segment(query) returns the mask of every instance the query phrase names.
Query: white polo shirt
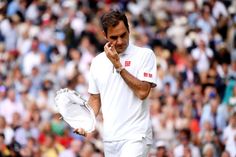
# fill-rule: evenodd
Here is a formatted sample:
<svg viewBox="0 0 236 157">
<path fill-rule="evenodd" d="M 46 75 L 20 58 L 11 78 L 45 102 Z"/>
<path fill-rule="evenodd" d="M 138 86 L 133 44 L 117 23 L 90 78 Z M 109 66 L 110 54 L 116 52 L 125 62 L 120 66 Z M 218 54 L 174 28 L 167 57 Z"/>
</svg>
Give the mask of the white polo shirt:
<svg viewBox="0 0 236 157">
<path fill-rule="evenodd" d="M 128 86 L 120 75 L 120 74 L 116 72 L 113 65 L 104 52 L 95 57 L 92 62 L 90 69 L 90 73 L 89 86 L 88 92 L 92 94 L 100 94 L 101 100 L 101 109 L 103 114 L 104 124 L 104 141 L 117 141 L 126 139 L 130 139 L 146 137 L 151 141 L 152 137 L 151 123 L 150 119 L 149 110 L 146 101 L 140 100 Z M 156 85 L 156 58 L 152 50 L 145 48 L 141 48 L 131 44 L 130 43 L 125 52 L 120 55 L 120 61 L 127 71 L 140 80 L 150 82 Z"/>
</svg>

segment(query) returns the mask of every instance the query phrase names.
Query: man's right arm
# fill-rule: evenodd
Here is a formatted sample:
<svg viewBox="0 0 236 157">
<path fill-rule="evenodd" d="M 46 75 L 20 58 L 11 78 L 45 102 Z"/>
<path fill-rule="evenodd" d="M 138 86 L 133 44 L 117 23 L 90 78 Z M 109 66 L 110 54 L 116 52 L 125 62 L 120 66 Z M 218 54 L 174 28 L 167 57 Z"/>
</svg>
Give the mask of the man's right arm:
<svg viewBox="0 0 236 157">
<path fill-rule="evenodd" d="M 90 95 L 88 102 L 89 106 L 90 105 L 94 112 L 95 116 L 97 116 L 100 110 L 101 104 L 100 94 L 90 94 Z"/>
</svg>

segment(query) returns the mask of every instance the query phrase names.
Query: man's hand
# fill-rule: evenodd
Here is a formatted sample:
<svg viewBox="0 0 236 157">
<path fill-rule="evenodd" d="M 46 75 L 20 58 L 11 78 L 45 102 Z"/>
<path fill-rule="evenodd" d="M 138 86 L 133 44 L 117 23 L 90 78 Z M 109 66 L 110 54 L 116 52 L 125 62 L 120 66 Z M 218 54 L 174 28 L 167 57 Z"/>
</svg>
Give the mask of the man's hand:
<svg viewBox="0 0 236 157">
<path fill-rule="evenodd" d="M 78 134 L 82 136 L 86 137 L 88 133 L 82 128 L 77 128 L 72 132 Z"/>
<path fill-rule="evenodd" d="M 109 42 L 107 43 L 106 43 L 104 47 L 104 52 L 105 50 L 106 55 L 108 58 L 112 63 L 116 69 L 120 68 L 122 65 L 120 62 L 120 58 L 116 50 L 114 45 Z"/>
</svg>

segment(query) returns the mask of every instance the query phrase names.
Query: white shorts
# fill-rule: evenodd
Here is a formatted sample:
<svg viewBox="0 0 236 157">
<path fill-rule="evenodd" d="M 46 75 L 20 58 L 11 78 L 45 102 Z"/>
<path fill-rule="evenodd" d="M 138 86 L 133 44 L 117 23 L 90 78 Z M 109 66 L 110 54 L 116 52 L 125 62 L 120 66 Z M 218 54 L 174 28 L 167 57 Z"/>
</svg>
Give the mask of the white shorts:
<svg viewBox="0 0 236 157">
<path fill-rule="evenodd" d="M 150 149 L 151 145 L 147 143 L 145 138 L 141 138 L 143 139 L 138 139 L 126 140 L 111 142 L 104 142 L 104 149 L 105 157 L 147 157 L 149 149 Z"/>
</svg>

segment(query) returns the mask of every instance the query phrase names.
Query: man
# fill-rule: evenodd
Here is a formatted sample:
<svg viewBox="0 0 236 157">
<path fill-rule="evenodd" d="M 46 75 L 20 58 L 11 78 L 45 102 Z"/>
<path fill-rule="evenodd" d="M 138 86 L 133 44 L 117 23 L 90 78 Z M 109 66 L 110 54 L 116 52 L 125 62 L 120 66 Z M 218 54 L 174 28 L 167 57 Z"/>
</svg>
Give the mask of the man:
<svg viewBox="0 0 236 157">
<path fill-rule="evenodd" d="M 156 63 L 155 56 L 152 50 L 138 47 L 129 43 L 129 27 L 126 15 L 118 11 L 111 11 L 102 15 L 101 22 L 104 33 L 104 35 L 108 42 L 104 45 L 104 52 L 95 57 L 92 62 L 90 69 L 90 76 L 88 93 L 90 93 L 89 102 L 95 113 L 95 116 L 99 114 L 100 106 L 103 114 L 104 124 L 104 151 L 106 157 L 125 157 L 130 156 L 134 157 L 139 156 L 146 156 L 151 143 L 152 143 L 152 134 L 150 118 L 148 107 L 145 100 L 150 92 L 151 88 L 156 86 L 155 80 L 156 72 Z M 75 132 L 82 135 L 86 135 L 85 131 L 79 127 Z"/>
<path fill-rule="evenodd" d="M 230 154 L 230 156 L 234 156 L 235 157 L 236 155 L 236 148 L 235 150 L 236 146 L 236 111 L 231 111 L 230 116 L 229 123 L 227 127 L 223 130 L 223 142 L 225 145 L 225 150 L 229 152 Z"/>
<path fill-rule="evenodd" d="M 156 157 L 167 157 L 168 155 L 166 144 L 165 142 L 160 140 L 161 141 L 156 142 L 156 144 L 155 145 L 157 150 L 156 151 Z"/>
<path fill-rule="evenodd" d="M 175 147 L 173 151 L 174 157 L 180 157 L 187 156 L 200 157 L 201 155 L 200 156 L 200 151 L 198 147 L 194 146 L 192 142 L 191 141 L 191 131 L 188 129 L 183 129 L 179 131 L 179 136 L 180 144 Z"/>
<path fill-rule="evenodd" d="M 69 148 L 66 149 L 59 154 L 59 157 L 79 157 L 79 153 L 81 150 L 82 146 L 82 142 L 79 140 L 73 140 L 70 144 Z"/>
</svg>

